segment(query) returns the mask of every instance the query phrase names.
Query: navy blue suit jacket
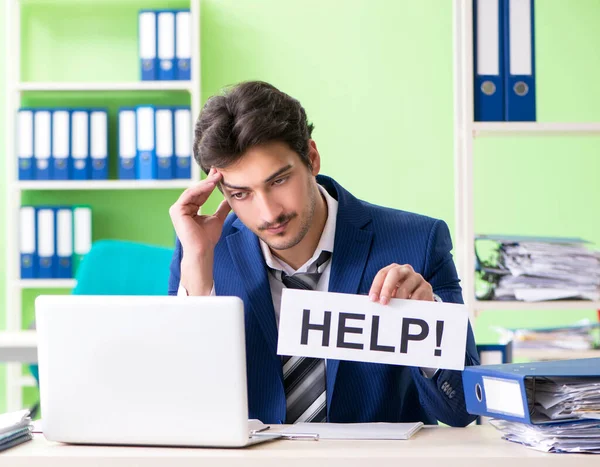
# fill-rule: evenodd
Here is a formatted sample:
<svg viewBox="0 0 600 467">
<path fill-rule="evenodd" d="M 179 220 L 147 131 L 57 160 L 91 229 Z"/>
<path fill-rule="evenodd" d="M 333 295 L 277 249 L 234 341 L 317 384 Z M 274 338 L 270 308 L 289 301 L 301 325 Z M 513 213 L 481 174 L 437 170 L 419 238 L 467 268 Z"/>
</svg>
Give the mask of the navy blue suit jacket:
<svg viewBox="0 0 600 467">
<path fill-rule="evenodd" d="M 461 288 L 451 253 L 452 243 L 447 225 L 442 221 L 411 213 L 373 205 L 357 199 L 328 176 L 318 176 L 317 181 L 339 202 L 329 288 L 330 293 L 368 294 L 377 271 L 392 263 L 409 264 L 431 284 L 434 292 L 445 302 L 462 303 Z M 419 368 L 347 361 L 327 360 L 327 396 L 328 422 L 404 422 L 419 421 L 434 425 L 438 420 L 451 426 L 465 426 L 476 418 L 466 412 L 460 371 L 440 370 L 431 378 L 424 377 Z M 221 237 L 215 248 L 214 263 L 214 280 L 216 295 L 239 296 L 244 302 L 246 339 L 249 418 L 257 418 L 266 423 L 283 423 L 286 417 L 286 408 L 281 361 L 276 352 L 278 334 L 265 261 L 256 236 L 233 213 L 225 221 Z M 169 294 L 176 296 L 180 279 L 181 245 L 178 240 L 171 265 Z M 465 361 L 466 366 L 479 364 L 472 330 L 469 324 Z"/>
</svg>

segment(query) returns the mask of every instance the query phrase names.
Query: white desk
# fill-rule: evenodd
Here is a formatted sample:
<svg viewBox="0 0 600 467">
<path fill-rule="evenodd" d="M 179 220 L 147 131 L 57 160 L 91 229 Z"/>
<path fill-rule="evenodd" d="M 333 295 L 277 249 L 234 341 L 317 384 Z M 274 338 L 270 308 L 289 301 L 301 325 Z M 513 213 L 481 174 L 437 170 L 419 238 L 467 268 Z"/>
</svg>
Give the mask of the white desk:
<svg viewBox="0 0 600 467">
<path fill-rule="evenodd" d="M 575 454 L 548 454 L 539 452 L 502 440 L 499 433 L 492 426 L 473 426 L 466 428 L 426 427 L 408 441 L 335 441 L 331 440 L 309 441 L 277 440 L 242 449 L 211 449 L 120 447 L 62 445 L 48 442 L 41 434 L 31 441 L 0 454 L 0 465 L 10 467 L 129 467 L 133 466 L 148 467 L 210 467 L 214 466 L 273 467 L 312 467 L 326 465 L 336 467 L 470 467 L 550 467 L 557 466 L 582 467 L 598 467 L 600 456 Z"/>
<path fill-rule="evenodd" d="M 16 332 L 0 332 L 0 362 L 10 362 L 33 363 L 37 362 L 37 338 L 36 331 L 31 330 Z"/>
</svg>

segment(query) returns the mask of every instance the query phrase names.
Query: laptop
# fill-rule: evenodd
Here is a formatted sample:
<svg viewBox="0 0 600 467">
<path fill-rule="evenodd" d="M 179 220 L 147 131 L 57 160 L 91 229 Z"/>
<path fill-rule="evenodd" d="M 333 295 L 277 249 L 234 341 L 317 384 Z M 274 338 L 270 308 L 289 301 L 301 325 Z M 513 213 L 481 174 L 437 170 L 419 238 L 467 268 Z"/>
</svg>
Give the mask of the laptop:
<svg viewBox="0 0 600 467">
<path fill-rule="evenodd" d="M 40 378 L 40 393 L 44 435 L 48 440 L 66 443 L 211 447 L 241 447 L 276 438 L 278 434 L 263 431 L 268 427 L 257 421 L 250 423 L 248 413 L 243 302 L 236 297 L 104 296 L 56 295 L 38 297 L 35 302 Z"/>
</svg>

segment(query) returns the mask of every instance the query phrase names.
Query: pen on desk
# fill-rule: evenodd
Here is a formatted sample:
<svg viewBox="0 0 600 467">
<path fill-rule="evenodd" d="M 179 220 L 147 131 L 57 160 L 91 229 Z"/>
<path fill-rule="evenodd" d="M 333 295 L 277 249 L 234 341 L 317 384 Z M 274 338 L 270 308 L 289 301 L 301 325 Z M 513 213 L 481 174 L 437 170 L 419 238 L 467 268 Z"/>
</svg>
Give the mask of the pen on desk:
<svg viewBox="0 0 600 467">
<path fill-rule="evenodd" d="M 319 433 L 289 433 L 272 431 L 268 432 L 263 431 L 266 429 L 259 430 L 252 430 L 252 436 L 265 437 L 272 438 L 278 437 L 287 439 L 292 440 L 312 440 L 319 441 Z"/>
</svg>

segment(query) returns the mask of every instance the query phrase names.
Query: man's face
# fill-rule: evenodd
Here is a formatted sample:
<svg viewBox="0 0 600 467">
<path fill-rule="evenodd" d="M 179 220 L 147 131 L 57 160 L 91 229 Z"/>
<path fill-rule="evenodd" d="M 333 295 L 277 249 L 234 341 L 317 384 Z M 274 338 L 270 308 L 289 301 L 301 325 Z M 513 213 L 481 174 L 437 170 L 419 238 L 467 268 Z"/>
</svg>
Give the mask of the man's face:
<svg viewBox="0 0 600 467">
<path fill-rule="evenodd" d="M 240 220 L 273 250 L 284 250 L 294 247 L 304 238 L 312 222 L 318 193 L 314 177 L 318 172 L 320 165 L 319 154 L 311 140 L 310 156 L 313 161 L 312 171 L 306 167 L 298 155 L 286 143 L 272 142 L 249 149 L 237 163 L 224 169 L 218 169 L 222 174 L 221 186 L 225 197 Z"/>
</svg>

